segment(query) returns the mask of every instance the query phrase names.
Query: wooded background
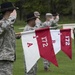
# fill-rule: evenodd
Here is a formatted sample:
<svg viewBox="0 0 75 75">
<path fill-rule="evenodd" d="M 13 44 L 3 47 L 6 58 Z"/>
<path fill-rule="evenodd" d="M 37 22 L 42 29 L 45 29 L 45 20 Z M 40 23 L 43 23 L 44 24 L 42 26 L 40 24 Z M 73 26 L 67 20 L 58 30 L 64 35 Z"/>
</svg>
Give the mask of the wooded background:
<svg viewBox="0 0 75 75">
<path fill-rule="evenodd" d="M 6 1 L 8 1 L 12 2 L 18 7 L 19 7 L 18 13 L 19 15 L 19 19 L 22 20 L 25 18 L 25 15 L 31 12 L 38 11 L 42 14 L 40 15 L 45 15 L 45 13 L 50 12 L 51 13 L 56 12 L 63 16 L 71 16 L 73 20 L 74 18 L 75 20 L 75 0 L 0 0 L 0 4 Z"/>
</svg>

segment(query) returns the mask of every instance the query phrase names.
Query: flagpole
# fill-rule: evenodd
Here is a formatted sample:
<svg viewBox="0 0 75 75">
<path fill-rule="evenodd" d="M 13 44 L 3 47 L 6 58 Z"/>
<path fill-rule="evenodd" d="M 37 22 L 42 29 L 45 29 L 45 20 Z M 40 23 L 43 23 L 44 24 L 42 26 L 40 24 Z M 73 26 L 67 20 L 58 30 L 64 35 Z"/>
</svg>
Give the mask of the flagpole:
<svg viewBox="0 0 75 75">
<path fill-rule="evenodd" d="M 16 33 L 16 35 L 20 35 L 25 34 L 32 33 L 36 30 L 29 30 L 31 31 L 21 32 Z M 53 27 L 48 27 L 52 30 L 53 30 L 57 28 L 63 26 L 61 25 Z M 20 29 L 25 29 L 23 27 Z M 44 27 L 40 28 L 41 29 Z"/>
<path fill-rule="evenodd" d="M 60 25 L 58 25 L 58 27 L 62 27 L 64 25 L 62 24 Z M 20 27 L 22 28 L 20 28 L 18 29 L 22 30 L 26 27 Z M 50 26 L 50 28 L 51 28 L 51 27 Z M 54 27 L 53 26 L 53 28 L 54 28 Z"/>
</svg>

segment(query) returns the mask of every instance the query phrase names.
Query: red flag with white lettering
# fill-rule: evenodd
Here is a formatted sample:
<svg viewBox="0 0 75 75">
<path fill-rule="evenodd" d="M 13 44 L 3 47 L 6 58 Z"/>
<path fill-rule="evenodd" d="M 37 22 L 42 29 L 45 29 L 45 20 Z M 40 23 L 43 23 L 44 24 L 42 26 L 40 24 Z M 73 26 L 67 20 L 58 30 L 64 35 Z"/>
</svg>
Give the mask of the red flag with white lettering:
<svg viewBox="0 0 75 75">
<path fill-rule="evenodd" d="M 71 45 L 72 47 L 71 42 L 71 29 L 63 29 L 65 30 L 60 30 L 61 36 L 60 34 L 61 42 L 61 49 L 64 53 L 68 55 L 71 60 L 72 58 L 72 49 Z"/>
<path fill-rule="evenodd" d="M 61 30 L 50 30 L 53 43 L 53 45 L 55 53 L 56 55 L 61 49 L 71 60 L 72 58 L 72 50 L 71 37 L 71 29 L 65 29 Z"/>
<path fill-rule="evenodd" d="M 53 43 L 53 45 L 55 53 L 56 55 L 61 49 L 71 60 L 72 58 L 72 50 L 71 37 L 71 29 L 65 29 L 61 30 L 50 30 Z"/>
<path fill-rule="evenodd" d="M 36 35 L 37 36 L 38 36 L 37 40 L 40 54 L 41 57 L 46 59 L 51 62 L 55 65 L 58 66 L 56 58 L 53 47 L 52 42 L 51 34 L 50 33 L 50 29 L 48 27 L 47 29 L 37 30 L 35 31 Z"/>
<path fill-rule="evenodd" d="M 65 53 L 71 58 L 72 58 L 72 49 L 71 45 L 72 47 L 71 42 L 71 30 L 70 29 L 56 30 L 51 30 L 48 28 L 44 28 L 42 29 L 36 30 L 24 32 L 22 32 L 22 36 L 21 36 L 23 48 L 24 50 L 25 59 L 27 72 L 29 72 L 31 69 L 39 59 L 41 57 L 46 59 L 51 62 L 55 65 L 58 66 L 57 62 L 56 57 L 55 55 L 61 50 Z"/>
</svg>

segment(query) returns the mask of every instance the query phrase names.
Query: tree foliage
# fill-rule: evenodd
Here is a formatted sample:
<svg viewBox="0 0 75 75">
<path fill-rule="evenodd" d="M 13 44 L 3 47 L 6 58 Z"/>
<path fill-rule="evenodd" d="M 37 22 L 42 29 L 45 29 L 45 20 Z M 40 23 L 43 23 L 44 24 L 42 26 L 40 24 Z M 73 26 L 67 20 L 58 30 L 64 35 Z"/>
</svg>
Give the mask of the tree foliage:
<svg viewBox="0 0 75 75">
<path fill-rule="evenodd" d="M 75 1 L 73 0 L 1 0 L 0 2 L 3 1 L 1 2 L 8 1 L 15 2 L 15 5 L 19 7 L 19 10 L 20 18 L 24 16 L 22 15 L 25 14 L 25 15 L 30 12 L 38 11 L 42 14 L 44 14 L 48 12 L 54 13 L 52 12 L 57 12 L 62 15 L 70 15 L 75 13 Z"/>
</svg>

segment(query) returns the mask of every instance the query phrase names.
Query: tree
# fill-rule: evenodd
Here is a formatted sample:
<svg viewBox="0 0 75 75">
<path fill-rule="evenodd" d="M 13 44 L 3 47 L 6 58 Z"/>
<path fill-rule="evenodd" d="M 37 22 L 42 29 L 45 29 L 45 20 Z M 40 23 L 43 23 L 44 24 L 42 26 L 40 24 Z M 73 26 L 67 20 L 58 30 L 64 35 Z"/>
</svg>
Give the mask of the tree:
<svg viewBox="0 0 75 75">
<path fill-rule="evenodd" d="M 23 18 L 23 13 L 24 15 L 23 10 L 24 12 L 23 6 L 25 2 L 25 0 L 18 0 L 15 4 L 19 9 L 19 19 L 22 20 Z"/>
<path fill-rule="evenodd" d="M 6 1 L 14 2 L 18 0 L 16 0 L 2 0 L 2 2 L 8 2 Z"/>
<path fill-rule="evenodd" d="M 75 19 L 75 0 L 71 0 L 72 6 L 72 18 Z"/>
<path fill-rule="evenodd" d="M 9 1 L 15 3 L 16 6 L 20 8 L 19 9 L 18 11 L 20 20 L 22 20 L 24 16 L 25 15 L 31 12 L 38 11 L 43 15 L 46 15 L 44 14 L 48 12 L 52 13 L 53 12 L 57 12 L 61 15 L 71 15 L 71 13 L 74 19 L 75 17 L 74 18 L 75 14 L 75 0 L 2 0 L 2 2 L 7 1 Z M 1 1 L 0 0 L 0 2 L 1 2 Z"/>
</svg>

